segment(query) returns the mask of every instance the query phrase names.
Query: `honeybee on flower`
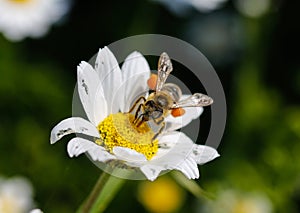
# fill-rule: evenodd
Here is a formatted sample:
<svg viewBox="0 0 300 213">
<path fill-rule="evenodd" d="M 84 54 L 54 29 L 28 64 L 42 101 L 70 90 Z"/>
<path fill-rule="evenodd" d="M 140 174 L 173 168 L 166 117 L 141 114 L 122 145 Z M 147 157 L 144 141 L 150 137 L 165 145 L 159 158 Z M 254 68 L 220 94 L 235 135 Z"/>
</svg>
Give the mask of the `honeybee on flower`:
<svg viewBox="0 0 300 213">
<path fill-rule="evenodd" d="M 52 145 L 67 134 L 78 133 L 93 136 L 93 141 L 80 137 L 76 137 L 70 140 L 67 147 L 69 156 L 73 157 L 85 153 L 95 162 L 116 162 L 133 168 L 137 168 L 150 180 L 155 180 L 163 170 L 179 170 L 189 179 L 199 178 L 199 172 L 197 164 L 203 164 L 219 156 L 214 148 L 196 144 L 184 133 L 176 131 L 200 116 L 203 110 L 202 106 L 212 104 L 212 99 L 204 94 L 191 96 L 182 95 L 179 87 L 174 84 L 165 84 L 167 73 L 172 65 L 168 55 L 163 53 L 159 61 L 157 81 L 153 80 L 148 63 L 139 52 L 133 52 L 124 60 L 121 70 L 114 55 L 108 48 L 104 48 L 99 50 L 94 67 L 86 62 L 81 62 L 77 69 L 78 83 L 78 91 L 81 102 L 89 120 L 78 117 L 73 117 L 63 120 L 52 129 L 50 141 Z M 143 91 L 149 91 L 153 85 L 155 81 L 155 92 L 147 93 L 140 98 L 136 99 Z M 158 125 L 162 125 L 156 133 L 148 123 L 151 121 Z M 178 112 L 171 113 L 173 109 L 180 109 L 185 106 L 185 114 Z M 181 115 L 175 118 L 171 115 Z M 188 107 L 193 103 L 193 107 Z"/>
<path fill-rule="evenodd" d="M 213 103 L 213 99 L 201 93 L 197 93 L 185 99 L 180 100 L 182 93 L 180 87 L 175 84 L 171 83 L 164 83 L 173 69 L 171 61 L 169 57 L 166 53 L 162 53 L 159 60 L 158 65 L 158 76 L 152 75 L 148 81 L 148 85 L 150 89 L 155 89 L 155 91 L 149 95 L 147 99 L 143 96 L 137 99 L 132 107 L 128 112 L 132 112 L 140 101 L 143 101 L 143 103 L 139 105 L 135 113 L 135 118 L 133 122 L 138 127 L 144 122 L 148 121 L 151 119 L 157 124 L 163 124 L 159 130 L 155 135 L 153 139 L 155 139 L 162 131 L 165 126 L 164 118 L 171 112 L 172 116 L 176 117 L 183 115 L 185 111 L 184 111 L 183 107 L 196 107 L 207 106 Z M 142 112 L 139 114 L 140 110 Z"/>
</svg>

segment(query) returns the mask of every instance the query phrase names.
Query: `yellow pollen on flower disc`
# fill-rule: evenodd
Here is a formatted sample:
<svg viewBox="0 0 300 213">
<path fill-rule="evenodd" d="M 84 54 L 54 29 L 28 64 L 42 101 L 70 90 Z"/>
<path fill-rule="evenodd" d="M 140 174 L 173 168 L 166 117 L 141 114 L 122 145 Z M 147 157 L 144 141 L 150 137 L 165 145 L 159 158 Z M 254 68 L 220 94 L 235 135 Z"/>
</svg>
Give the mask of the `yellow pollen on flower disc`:
<svg viewBox="0 0 300 213">
<path fill-rule="evenodd" d="M 138 128 L 132 123 L 135 118 L 133 114 L 127 113 L 117 113 L 115 114 L 111 114 L 102 121 L 97 127 L 101 136 L 101 140 L 96 140 L 96 143 L 105 147 L 108 151 L 112 152 L 112 149 L 116 146 L 124 147 L 132 149 L 140 153 L 145 155 L 145 157 L 149 160 L 157 153 L 158 147 L 158 140 L 152 140 L 154 133 L 146 122 L 142 123 Z"/>
</svg>

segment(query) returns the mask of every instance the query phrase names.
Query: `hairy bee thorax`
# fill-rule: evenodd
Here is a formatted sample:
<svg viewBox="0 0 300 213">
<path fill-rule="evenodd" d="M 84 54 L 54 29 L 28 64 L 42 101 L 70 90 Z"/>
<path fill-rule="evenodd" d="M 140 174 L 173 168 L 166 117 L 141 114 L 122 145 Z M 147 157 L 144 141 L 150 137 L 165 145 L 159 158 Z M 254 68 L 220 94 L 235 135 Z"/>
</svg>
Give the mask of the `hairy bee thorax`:
<svg viewBox="0 0 300 213">
<path fill-rule="evenodd" d="M 155 96 L 153 97 L 153 101 L 160 107 L 166 110 L 170 108 L 173 104 L 174 102 L 172 98 L 168 93 L 161 91 L 160 92 L 156 92 Z"/>
<path fill-rule="evenodd" d="M 172 108 L 173 104 L 179 100 L 182 94 L 181 89 L 175 84 L 171 83 L 167 83 L 165 84 L 164 84 L 161 90 L 150 94 L 150 95 L 147 100 L 152 100 L 161 107 L 165 109 L 169 109 Z"/>
</svg>

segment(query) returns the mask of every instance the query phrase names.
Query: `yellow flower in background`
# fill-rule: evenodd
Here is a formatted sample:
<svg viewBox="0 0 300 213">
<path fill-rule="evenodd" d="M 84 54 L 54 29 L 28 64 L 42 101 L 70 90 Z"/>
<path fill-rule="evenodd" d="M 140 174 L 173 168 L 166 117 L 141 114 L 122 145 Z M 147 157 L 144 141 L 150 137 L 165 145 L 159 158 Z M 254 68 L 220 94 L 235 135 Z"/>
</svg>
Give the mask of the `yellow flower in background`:
<svg viewBox="0 0 300 213">
<path fill-rule="evenodd" d="M 48 32 L 50 26 L 54 23 L 58 21 L 64 15 L 65 15 L 69 8 L 69 0 L 0 0 L 0 30 L 6 38 L 12 41 L 18 41 L 23 39 L 27 37 L 35 38 L 40 37 L 44 35 Z"/>
<path fill-rule="evenodd" d="M 146 209 L 153 213 L 170 213 L 178 211 L 184 202 L 185 197 L 185 193 L 183 189 L 178 186 L 177 183 L 170 178 L 166 176 L 158 178 L 155 182 L 144 181 L 139 185 L 138 192 L 138 197 L 139 201 L 143 204 Z"/>
</svg>

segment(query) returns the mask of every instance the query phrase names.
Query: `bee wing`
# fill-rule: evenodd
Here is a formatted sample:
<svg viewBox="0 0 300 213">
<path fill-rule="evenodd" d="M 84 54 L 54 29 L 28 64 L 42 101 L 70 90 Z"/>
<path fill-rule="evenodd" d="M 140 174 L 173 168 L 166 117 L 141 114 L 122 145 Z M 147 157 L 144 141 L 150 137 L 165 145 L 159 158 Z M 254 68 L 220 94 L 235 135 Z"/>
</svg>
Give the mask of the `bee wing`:
<svg viewBox="0 0 300 213">
<path fill-rule="evenodd" d="M 187 98 L 180 101 L 176 103 L 172 106 L 172 108 L 176 108 L 193 107 L 199 107 L 211 105 L 213 103 L 213 99 L 210 97 L 206 95 L 199 93 L 195 93 Z"/>
<path fill-rule="evenodd" d="M 156 87 L 156 91 L 160 91 L 164 84 L 167 78 L 173 69 L 172 63 L 167 53 L 163 52 L 160 57 L 158 63 L 158 77 Z"/>
</svg>

